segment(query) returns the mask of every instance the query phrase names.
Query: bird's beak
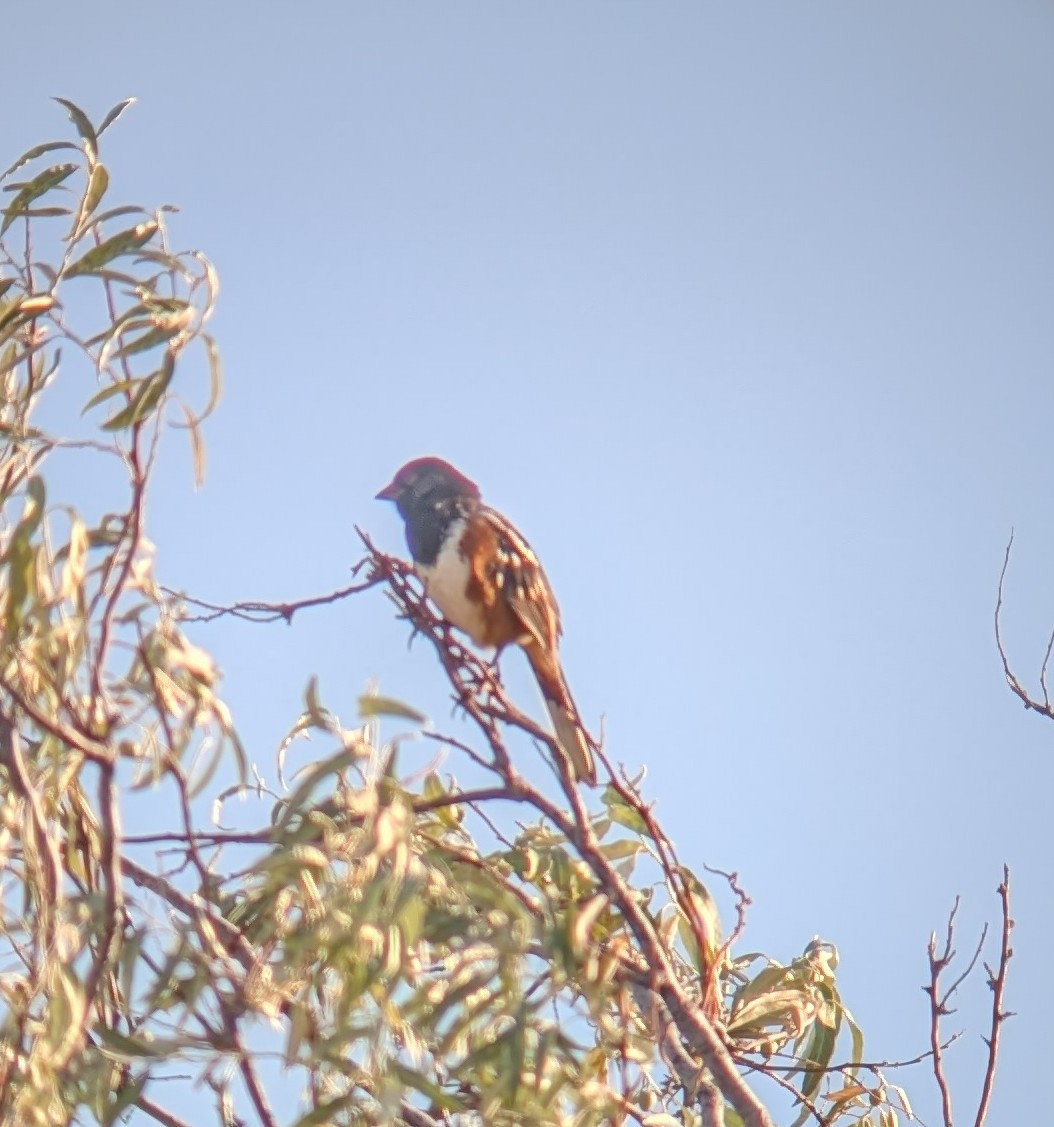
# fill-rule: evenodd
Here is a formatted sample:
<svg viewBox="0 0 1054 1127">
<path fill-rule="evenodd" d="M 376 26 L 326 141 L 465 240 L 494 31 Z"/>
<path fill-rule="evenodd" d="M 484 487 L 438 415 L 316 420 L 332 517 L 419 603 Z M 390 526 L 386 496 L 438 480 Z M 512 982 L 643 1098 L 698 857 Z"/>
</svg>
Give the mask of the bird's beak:
<svg viewBox="0 0 1054 1127">
<path fill-rule="evenodd" d="M 380 491 L 376 495 L 375 499 L 386 501 L 396 501 L 399 491 L 395 481 L 393 480 Z"/>
</svg>

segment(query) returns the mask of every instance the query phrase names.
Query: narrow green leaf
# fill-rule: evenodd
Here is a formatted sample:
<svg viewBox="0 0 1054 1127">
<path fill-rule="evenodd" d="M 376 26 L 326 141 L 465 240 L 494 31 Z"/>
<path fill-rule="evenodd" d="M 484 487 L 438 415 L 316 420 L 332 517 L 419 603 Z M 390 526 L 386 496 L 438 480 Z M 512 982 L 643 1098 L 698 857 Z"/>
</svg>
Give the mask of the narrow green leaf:
<svg viewBox="0 0 1054 1127">
<path fill-rule="evenodd" d="M 150 329 L 138 337 L 123 345 L 113 355 L 112 359 L 121 359 L 150 349 L 167 342 L 180 331 L 179 325 L 171 325 L 167 327 L 159 326 Z"/>
<path fill-rule="evenodd" d="M 158 247 L 151 248 L 147 247 L 140 252 L 137 260 L 143 262 L 152 262 L 166 272 L 174 272 L 186 276 L 186 272 L 183 268 L 178 255 L 170 253 Z"/>
<path fill-rule="evenodd" d="M 644 843 L 638 840 L 622 838 L 601 846 L 601 851 L 610 861 L 616 861 L 631 857 L 635 857 L 645 849 Z"/>
<path fill-rule="evenodd" d="M 102 429 L 109 431 L 121 430 L 142 422 L 153 410 L 161 400 L 171 381 L 174 372 L 175 360 L 171 352 L 166 352 L 160 369 L 142 380 L 138 391 L 132 401 L 116 415 L 102 423 Z"/>
<path fill-rule="evenodd" d="M 117 257 L 131 253 L 141 248 L 152 239 L 157 232 L 158 228 L 157 222 L 149 221 L 124 230 L 107 239 L 90 250 L 68 268 L 64 273 L 67 278 L 94 272 Z"/>
<path fill-rule="evenodd" d="M 859 1064 L 864 1058 L 865 1039 L 863 1032 L 849 1011 L 843 1007 L 841 1011 L 849 1026 L 852 1046 L 851 1057 L 854 1066 Z M 850 1070 L 851 1075 L 856 1075 L 856 1068 Z"/>
<path fill-rule="evenodd" d="M 141 1097 L 147 1082 L 151 1078 L 148 1071 L 144 1071 L 141 1075 L 132 1077 L 122 1082 L 121 1086 L 116 1089 L 111 1103 L 106 1108 L 102 1127 L 111 1127 L 119 1122 L 121 1118 Z"/>
<path fill-rule="evenodd" d="M 18 347 L 12 342 L 0 360 L 0 378 L 18 365 L 50 346 L 50 342 L 45 339 L 40 339 L 29 348 Z M 42 386 L 47 377 L 53 373 L 57 366 L 61 350 L 56 348 L 51 366 L 43 378 L 37 382 L 38 386 Z M 25 431 L 16 431 L 27 436 L 37 432 Z M 0 338 L 4 338 L 7 334 L 0 330 Z"/>
<path fill-rule="evenodd" d="M 195 775 L 188 787 L 188 798 L 193 798 L 202 793 L 208 785 L 224 757 L 225 746 L 219 741 L 214 741 L 208 749 L 199 749 L 199 758 Z M 200 760 L 201 751 L 207 751 L 209 756 L 203 767 Z"/>
<path fill-rule="evenodd" d="M 317 675 L 311 675 L 305 689 L 305 705 L 306 713 L 314 725 L 323 730 L 329 730 L 330 714 L 321 702 L 319 681 Z"/>
<path fill-rule="evenodd" d="M 819 1089 L 825 1077 L 823 1070 L 827 1068 L 832 1058 L 837 1038 L 837 1032 L 821 1024 L 814 1024 L 812 1032 L 806 1052 L 800 1058 L 802 1063 L 809 1066 L 803 1073 L 801 1087 L 802 1093 L 811 1099 Z"/>
<path fill-rule="evenodd" d="M 85 199 L 85 214 L 89 215 L 94 212 L 106 191 L 109 185 L 109 175 L 104 165 L 98 163 L 92 170 L 90 175 L 88 189 Z"/>
<path fill-rule="evenodd" d="M 46 282 L 45 288 L 50 290 L 54 288 L 58 280 L 58 274 L 51 266 L 38 260 L 34 265 L 37 273 L 44 275 Z"/>
<path fill-rule="evenodd" d="M 88 117 L 75 103 L 63 98 L 57 97 L 53 99 L 65 108 L 72 123 L 85 143 L 85 151 L 89 158 L 89 161 L 93 163 L 97 152 L 97 134 Z"/>
<path fill-rule="evenodd" d="M 105 166 L 97 163 L 91 170 L 87 187 L 76 222 L 69 235 L 70 241 L 76 241 L 84 232 L 87 221 L 94 212 L 108 188 L 109 184 L 109 177 Z"/>
<path fill-rule="evenodd" d="M 356 1096 L 352 1094 L 346 1094 L 333 1099 L 322 1099 L 313 1110 L 296 1121 L 294 1127 L 330 1127 L 331 1124 L 347 1117 L 343 1116 L 338 1116 L 337 1112 L 345 1112 L 348 1108 L 354 1111 L 356 1104 Z"/>
<path fill-rule="evenodd" d="M 647 834 L 647 826 L 639 812 L 628 805 L 618 792 L 609 786 L 605 790 L 602 796 L 602 801 L 608 809 L 609 814 L 613 821 L 641 834 Z"/>
<path fill-rule="evenodd" d="M 337 774 L 358 761 L 361 757 L 357 750 L 343 750 L 333 756 L 312 765 L 307 771 L 293 793 L 289 798 L 275 826 L 276 832 L 284 831 L 293 817 L 301 811 L 307 799 L 315 787 L 327 776 Z"/>
<path fill-rule="evenodd" d="M 411 706 L 394 698 L 375 695 L 361 695 L 358 700 L 359 712 L 364 719 L 376 716 L 391 716 L 423 724 L 428 722 L 427 716 Z"/>
<path fill-rule="evenodd" d="M 108 1028 L 100 1024 L 94 1027 L 94 1031 L 105 1047 L 115 1054 L 122 1058 L 156 1057 L 165 1055 L 164 1050 L 156 1045 L 139 1038 L 135 1038 L 127 1036 L 114 1029 Z"/>
<path fill-rule="evenodd" d="M 26 514 L 23 518 L 24 522 L 31 521 L 31 528 L 34 532 L 41 522 L 46 505 L 46 489 L 44 479 L 34 474 L 27 483 L 26 490 L 32 506 L 27 506 Z"/>
<path fill-rule="evenodd" d="M 806 1010 L 808 1000 L 804 991 L 793 987 L 769 991 L 737 1008 L 728 1025 L 728 1031 L 744 1033 L 749 1032 L 760 1033 L 763 1029 L 775 1026 L 786 1028 L 788 1024 L 792 1024 L 798 1015 Z"/>
<path fill-rule="evenodd" d="M 447 1111 L 456 1111 L 462 1106 L 456 1097 L 446 1090 L 440 1087 L 427 1077 L 403 1065 L 397 1061 L 393 1061 L 391 1066 L 395 1074 L 403 1085 L 420 1093 L 428 1099 L 436 1110 Z"/>
<path fill-rule="evenodd" d="M 147 329 L 150 324 L 150 309 L 141 302 L 127 309 L 101 332 L 88 339 L 85 343 L 88 348 L 94 348 L 105 342 L 111 342 L 114 338 L 131 329 L 136 328 Z M 105 359 L 99 359 L 100 367 L 105 367 Z"/>
<path fill-rule="evenodd" d="M 250 773 L 250 766 L 248 756 L 232 721 L 228 720 L 221 720 L 220 725 L 227 740 L 227 745 L 234 754 L 236 762 L 237 776 L 243 786 L 247 784 Z"/>
<path fill-rule="evenodd" d="M 72 214 L 71 209 L 57 206 L 51 206 L 47 207 L 31 207 L 22 211 L 21 216 L 25 218 L 38 218 L 67 216 Z"/>
<path fill-rule="evenodd" d="M 116 104 L 104 117 L 96 132 L 96 136 L 101 136 L 123 113 L 126 109 L 135 104 L 136 100 L 133 96 Z"/>
<path fill-rule="evenodd" d="M 149 216 L 151 213 L 146 209 L 140 206 L 134 205 L 123 205 L 107 210 L 96 217 L 96 222 L 101 224 L 122 216 L 134 214 Z"/>
<path fill-rule="evenodd" d="M 6 619 L 5 624 L 7 639 L 15 639 L 23 619 L 23 605 L 28 595 L 27 576 L 28 570 L 33 564 L 33 552 L 28 542 L 24 537 L 18 536 L 13 540 L 5 554 L 8 576 L 7 582 Z"/>
<path fill-rule="evenodd" d="M 0 182 L 22 167 L 48 152 L 66 149 L 78 151 L 78 146 L 68 141 L 54 141 L 35 146 L 23 153 L 0 177 Z"/>
<path fill-rule="evenodd" d="M 131 290 L 140 283 L 140 279 L 130 274 L 104 267 L 92 272 L 92 276 L 103 281 L 108 281 L 114 284 L 126 286 Z"/>
<path fill-rule="evenodd" d="M 729 1029 L 737 1024 L 743 1011 L 747 1005 L 793 981 L 793 975 L 788 968 L 777 965 L 769 965 L 762 968 L 755 977 L 743 985 L 737 992 L 733 1001 L 732 1014 Z"/>
<path fill-rule="evenodd" d="M 0 227 L 0 237 L 4 234 L 17 217 L 25 213 L 33 202 L 63 182 L 78 168 L 73 162 L 48 167 L 24 185 L 4 211 L 4 219 Z"/>
</svg>

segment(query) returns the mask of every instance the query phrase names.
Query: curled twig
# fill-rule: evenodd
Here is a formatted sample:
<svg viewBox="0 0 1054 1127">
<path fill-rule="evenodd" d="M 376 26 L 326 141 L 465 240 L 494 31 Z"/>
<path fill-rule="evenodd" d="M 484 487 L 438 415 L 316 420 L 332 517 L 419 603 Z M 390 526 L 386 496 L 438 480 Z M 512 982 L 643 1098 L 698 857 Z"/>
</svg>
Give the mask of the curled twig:
<svg viewBox="0 0 1054 1127">
<path fill-rule="evenodd" d="M 1054 648 L 1054 631 L 1048 642 L 1040 672 L 1040 680 L 1042 699 L 1037 699 L 1024 687 L 1012 669 L 1002 636 L 1001 623 L 1005 579 L 1008 569 L 1011 552 L 1014 541 L 1014 535 L 1012 531 L 1006 547 L 997 588 L 997 600 L 994 615 L 995 634 L 998 651 L 1007 683 L 1012 692 L 1020 699 L 1026 709 L 1054 719 L 1054 707 L 1050 700 L 1047 685 L 1047 676 L 1048 668 Z"/>
</svg>

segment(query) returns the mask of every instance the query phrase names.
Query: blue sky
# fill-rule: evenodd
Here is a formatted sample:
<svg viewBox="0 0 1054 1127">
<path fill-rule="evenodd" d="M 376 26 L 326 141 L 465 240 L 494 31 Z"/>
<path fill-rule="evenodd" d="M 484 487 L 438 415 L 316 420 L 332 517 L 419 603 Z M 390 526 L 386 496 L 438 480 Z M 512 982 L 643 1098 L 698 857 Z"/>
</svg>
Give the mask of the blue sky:
<svg viewBox="0 0 1054 1127">
<path fill-rule="evenodd" d="M 1003 860 L 1015 876 L 1016 953 L 993 1124 L 1029 1121 L 1043 1094 L 1054 986 L 1045 961 L 1054 924 L 1048 818 L 1054 775 L 1054 725 L 1024 712 L 1005 689 L 991 631 L 996 583 L 1009 530 L 1016 528 L 1005 633 L 1023 677 L 1035 675 L 1054 617 L 1051 422 L 1054 405 L 1054 8 L 1037 0 L 892 3 L 388 4 L 102 6 L 14 7 L 4 14 L 6 112 L 0 122 L 0 164 L 67 127 L 50 94 L 69 97 L 97 116 L 129 94 L 140 101 L 106 140 L 116 196 L 180 206 L 175 242 L 202 248 L 216 263 L 224 286 L 214 326 L 225 358 L 225 401 L 208 429 L 209 477 L 197 493 L 178 438 L 151 500 L 163 579 L 209 599 L 293 599 L 341 587 L 358 552 L 354 522 L 402 551 L 396 515 L 371 499 L 403 460 L 429 452 L 450 458 L 522 527 L 544 558 L 565 614 L 565 663 L 585 715 L 604 718 L 611 756 L 649 769 L 647 786 L 687 863 L 736 869 L 755 900 L 747 946 L 790 960 L 816 932 L 840 946 L 842 990 L 881 1059 L 912 1056 L 926 1047 L 925 940 L 961 893 L 962 951 L 994 913 Z M 291 628 L 217 625 L 194 636 L 217 652 L 240 729 L 265 771 L 313 673 L 347 720 L 369 680 L 448 719 L 439 671 L 377 594 L 301 616 Z M 972 1120 L 987 991 L 974 979 L 955 1019 L 971 1031 L 952 1053 L 960 1116 Z M 901 1076 L 925 1120 L 937 1122 L 933 1086 L 919 1067 Z"/>
</svg>

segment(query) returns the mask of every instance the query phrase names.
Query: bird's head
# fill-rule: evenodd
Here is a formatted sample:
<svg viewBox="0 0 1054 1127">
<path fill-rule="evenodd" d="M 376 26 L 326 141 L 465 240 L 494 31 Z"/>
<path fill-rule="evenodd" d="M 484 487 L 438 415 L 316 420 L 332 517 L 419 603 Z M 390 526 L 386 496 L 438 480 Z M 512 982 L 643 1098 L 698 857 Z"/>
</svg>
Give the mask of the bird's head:
<svg viewBox="0 0 1054 1127">
<path fill-rule="evenodd" d="M 433 506 L 439 502 L 463 498 L 479 500 L 480 496 L 479 488 L 450 464 L 440 458 L 430 456 L 416 459 L 407 463 L 398 470 L 391 482 L 376 495 L 376 499 L 392 501 L 404 516 L 408 510 L 422 505 Z"/>
</svg>

